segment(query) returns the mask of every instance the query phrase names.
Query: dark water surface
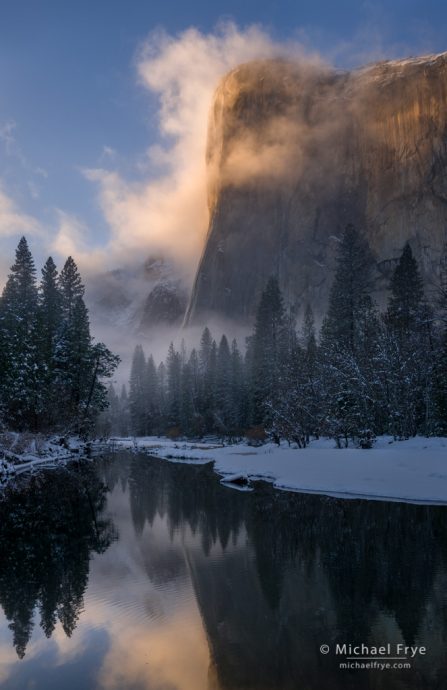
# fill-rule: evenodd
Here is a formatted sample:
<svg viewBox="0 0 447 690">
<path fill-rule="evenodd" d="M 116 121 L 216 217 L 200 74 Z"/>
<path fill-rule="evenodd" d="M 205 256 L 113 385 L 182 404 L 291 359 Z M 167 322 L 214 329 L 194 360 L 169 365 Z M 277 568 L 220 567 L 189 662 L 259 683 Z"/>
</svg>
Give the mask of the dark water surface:
<svg viewBox="0 0 447 690">
<path fill-rule="evenodd" d="M 9 489 L 0 501 L 0 687 L 17 690 L 240 690 L 313 690 L 447 688 L 447 508 L 346 500 L 279 492 L 264 484 L 251 494 L 222 487 L 209 466 L 190 467 L 124 452 L 65 470 L 50 470 L 26 480 L 19 490 Z M 336 643 L 376 645 L 399 644 L 426 646 L 427 652 L 411 660 L 411 669 L 339 669 L 347 654 L 335 655 Z M 331 649 L 325 656 L 319 649 L 324 643 Z"/>
</svg>

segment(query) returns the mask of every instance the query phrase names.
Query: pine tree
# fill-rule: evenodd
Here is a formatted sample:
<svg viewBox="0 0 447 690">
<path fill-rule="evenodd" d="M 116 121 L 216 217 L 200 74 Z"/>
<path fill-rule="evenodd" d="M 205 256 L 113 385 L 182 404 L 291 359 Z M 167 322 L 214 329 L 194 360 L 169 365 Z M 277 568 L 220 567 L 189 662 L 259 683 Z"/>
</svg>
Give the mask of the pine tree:
<svg viewBox="0 0 447 690">
<path fill-rule="evenodd" d="M 160 420 L 160 407 L 157 372 L 153 357 L 151 355 L 147 358 L 144 386 L 145 410 L 145 433 L 151 435 L 159 432 Z"/>
<path fill-rule="evenodd" d="M 275 395 L 265 401 L 268 412 L 266 416 L 267 423 L 266 427 L 270 437 L 279 445 L 281 438 L 285 438 L 289 443 L 294 441 L 300 448 L 306 446 L 309 433 L 310 420 L 309 415 L 309 404 L 304 376 L 304 351 L 296 342 L 278 374 Z"/>
<path fill-rule="evenodd" d="M 302 332 L 302 344 L 303 348 L 306 353 L 306 358 L 308 359 L 310 366 L 314 366 L 316 362 L 317 352 L 317 341 L 316 336 L 314 315 L 311 307 L 308 303 L 305 310 Z"/>
<path fill-rule="evenodd" d="M 391 293 L 386 316 L 387 321 L 394 333 L 400 338 L 410 336 L 419 328 L 421 311 L 424 295 L 423 283 L 416 260 L 413 255 L 410 245 L 407 242 L 391 279 L 390 288 Z"/>
<path fill-rule="evenodd" d="M 301 335 L 301 341 L 303 353 L 302 370 L 303 384 L 305 389 L 302 393 L 305 395 L 308 414 L 308 422 L 306 430 L 306 438 L 308 443 L 311 434 L 318 435 L 321 423 L 321 370 L 319 366 L 318 349 L 314 316 L 311 306 L 307 305 L 305 311 Z"/>
<path fill-rule="evenodd" d="M 374 410 L 370 393 L 371 373 L 365 352 L 374 348 L 370 335 L 374 328 L 376 310 L 369 293 L 371 288 L 373 268 L 373 257 L 367 243 L 358 233 L 352 225 L 348 225 L 341 240 L 334 279 L 330 292 L 328 312 L 323 322 L 319 355 L 319 364 L 322 376 L 320 389 L 322 396 L 321 405 L 323 413 L 321 423 L 323 432 L 335 438 L 338 445 L 342 438 L 346 446 L 350 439 L 361 442 L 372 435 L 370 427 L 374 425 Z"/>
<path fill-rule="evenodd" d="M 434 433 L 441 435 L 447 435 L 447 244 L 442 255 L 440 265 L 439 282 L 437 286 L 436 313 L 438 325 L 438 332 L 436 340 L 435 357 L 435 362 L 433 368 L 432 388 L 433 394 L 434 418 Z"/>
<path fill-rule="evenodd" d="M 335 343 L 344 351 L 355 352 L 356 342 L 356 325 L 359 315 L 364 309 L 369 299 L 372 281 L 373 257 L 366 241 L 356 230 L 353 225 L 347 225 L 341 240 L 338 253 L 336 270 L 329 298 L 329 308 L 323 323 L 321 336 L 323 346 Z"/>
<path fill-rule="evenodd" d="M 92 339 L 90 335 L 90 330 L 88 312 L 83 299 L 84 289 L 77 267 L 73 259 L 69 257 L 65 263 L 58 280 L 62 320 L 62 324 L 55 348 L 55 381 L 58 391 L 57 403 L 60 418 L 70 430 L 79 430 L 79 425 L 84 423 L 86 419 L 86 406 L 90 407 L 93 390 L 91 391 L 94 362 L 92 356 Z"/>
<path fill-rule="evenodd" d="M 88 313 L 82 297 L 78 297 L 71 309 L 70 319 L 66 318 L 63 322 L 62 331 L 55 349 L 55 381 L 58 391 L 57 402 L 59 409 L 60 418 L 71 431 L 79 431 L 79 426 L 85 415 L 85 408 L 89 394 L 91 383 L 92 355 L 92 342 L 90 334 Z"/>
<path fill-rule="evenodd" d="M 63 317 L 66 323 L 70 324 L 74 314 L 74 309 L 78 300 L 84 296 L 84 287 L 77 267 L 72 257 L 69 257 L 66 261 L 59 277 L 59 285 L 61 297 Z"/>
<path fill-rule="evenodd" d="M 0 343 L 1 347 L 0 364 L 0 374 L 2 379 L 1 394 L 1 402 L 6 422 L 19 429 L 36 428 L 38 414 L 42 405 L 39 387 L 40 376 L 37 337 L 37 304 L 38 296 L 36 282 L 36 272 L 33 259 L 26 240 L 23 236 L 17 247 L 15 261 L 2 294 L 0 305 Z"/>
<path fill-rule="evenodd" d="M 202 390 L 202 382 L 200 368 L 199 357 L 196 349 L 192 348 L 188 362 L 190 372 L 191 390 L 191 398 L 193 411 L 193 415 L 191 427 L 191 434 L 197 437 L 202 436 L 204 431 L 204 420 L 203 416 L 200 412 L 200 398 Z"/>
<path fill-rule="evenodd" d="M 233 339 L 231 346 L 231 387 L 232 409 L 232 421 L 231 426 L 234 434 L 241 435 L 243 431 L 248 426 L 249 412 L 249 404 L 246 381 L 246 374 L 243 359 L 238 347 L 236 339 Z"/>
<path fill-rule="evenodd" d="M 204 427 L 209 431 L 214 428 L 215 414 L 216 379 L 217 359 L 217 347 L 216 343 L 212 337 L 210 330 L 206 327 L 203 332 L 201 337 L 199 351 L 199 366 L 201 381 L 201 388 L 199 396 L 198 407 L 199 411 L 203 418 Z"/>
<path fill-rule="evenodd" d="M 167 426 L 168 413 L 167 406 L 167 377 L 166 366 L 164 362 L 161 362 L 157 370 L 157 378 L 159 399 L 160 413 L 160 428 L 165 430 Z"/>
<path fill-rule="evenodd" d="M 126 387 L 123 383 L 121 390 L 120 397 L 119 396 L 120 415 L 118 425 L 115 433 L 116 433 L 123 437 L 127 437 L 130 433 L 130 420 L 129 401 Z"/>
<path fill-rule="evenodd" d="M 207 369 L 209 362 L 212 346 L 213 339 L 210 331 L 208 327 L 206 327 L 203 332 L 201 336 L 200 344 L 199 355 L 200 368 L 203 375 L 204 375 Z"/>
<path fill-rule="evenodd" d="M 167 385 L 167 405 L 168 423 L 170 427 L 178 427 L 180 423 L 181 397 L 181 357 L 180 353 L 176 351 L 171 341 L 166 361 Z"/>
<path fill-rule="evenodd" d="M 252 408 L 251 415 L 253 424 L 258 425 L 263 423 L 265 415 L 265 410 L 264 406 L 267 399 L 272 402 L 276 390 L 280 368 L 286 362 L 289 337 L 283 300 L 277 279 L 271 276 L 262 294 L 257 310 L 253 335 L 249 338 L 247 359 L 250 367 L 250 381 Z"/>
<path fill-rule="evenodd" d="M 145 419 L 145 385 L 146 361 L 143 349 L 141 345 L 137 345 L 134 350 L 131 367 L 129 387 L 129 403 L 131 432 L 135 435 L 140 436 L 145 435 L 146 428 Z"/>
<path fill-rule="evenodd" d="M 435 364 L 433 368 L 433 398 L 435 422 L 434 432 L 439 435 L 447 435 L 447 326 L 444 326 L 439 337 Z"/>
<path fill-rule="evenodd" d="M 83 300 L 83 287 L 74 260 L 68 260 L 59 278 L 53 261 L 50 257 L 43 268 L 41 286 L 37 289 L 34 263 L 25 238 L 21 238 L 16 253 L 16 259 L 0 300 L 0 401 L 4 422 L 14 430 L 63 429 L 85 434 L 92 425 L 94 417 L 107 403 L 107 391 L 102 380 L 110 378 L 119 361 L 101 342 L 93 345 L 89 325 L 88 313 Z"/>
<path fill-rule="evenodd" d="M 80 407 L 80 421 L 78 426 L 79 432 L 77 432 L 86 437 L 93 427 L 96 418 L 108 405 L 107 389 L 104 383 L 104 379 L 110 379 L 114 372 L 120 361 L 119 357 L 111 352 L 103 343 L 100 342 L 95 344 L 90 348 L 88 361 L 88 367 L 85 371 L 85 382 L 83 386 L 84 394 Z"/>
<path fill-rule="evenodd" d="M 194 423 L 195 410 L 194 410 L 193 387 L 193 378 L 191 366 L 189 362 L 185 362 L 181 369 L 180 398 L 180 404 L 179 417 L 180 427 L 183 433 L 188 436 L 194 435 L 195 428 Z"/>
<path fill-rule="evenodd" d="M 226 336 L 222 335 L 217 352 L 216 371 L 216 416 L 217 424 L 221 432 L 228 435 L 234 430 L 235 423 L 234 416 L 234 403 L 232 395 L 232 363 L 229 345 Z"/>
<path fill-rule="evenodd" d="M 208 405 L 205 415 L 205 423 L 207 428 L 211 431 L 215 431 L 216 401 L 217 362 L 217 354 L 218 348 L 215 340 L 213 338 L 208 365 L 204 378 L 205 399 Z"/>
<path fill-rule="evenodd" d="M 197 407 L 200 395 L 201 385 L 201 380 L 199 359 L 197 351 L 194 347 L 191 351 L 188 362 L 191 370 L 192 392 L 195 410 L 196 414 L 198 411 Z"/>
<path fill-rule="evenodd" d="M 404 248 L 390 282 L 390 297 L 385 318 L 388 334 L 386 340 L 390 351 L 385 355 L 389 362 L 387 384 L 389 403 L 388 413 L 390 421 L 389 429 L 396 437 L 405 437 L 430 431 L 434 423 L 433 398 L 432 390 L 434 357 L 432 324 L 433 318 L 430 310 L 425 301 L 423 285 L 418 266 L 408 242 Z"/>
<path fill-rule="evenodd" d="M 42 278 L 39 291 L 39 298 L 37 320 L 38 318 L 38 341 L 39 357 L 42 363 L 42 376 L 40 382 L 44 404 L 42 425 L 52 428 L 57 421 L 59 413 L 57 402 L 57 391 L 55 374 L 56 358 L 56 349 L 62 330 L 62 299 L 58 284 L 58 273 L 53 259 L 49 256 L 42 271 Z"/>
</svg>

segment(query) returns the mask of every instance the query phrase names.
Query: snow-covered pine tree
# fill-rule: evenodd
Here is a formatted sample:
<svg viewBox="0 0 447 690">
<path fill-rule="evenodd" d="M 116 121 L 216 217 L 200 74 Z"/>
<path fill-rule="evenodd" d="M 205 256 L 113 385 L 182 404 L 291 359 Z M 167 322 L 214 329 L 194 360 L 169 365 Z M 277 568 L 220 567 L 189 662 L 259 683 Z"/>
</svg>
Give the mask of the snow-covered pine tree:
<svg viewBox="0 0 447 690">
<path fill-rule="evenodd" d="M 443 326 L 438 338 L 435 364 L 433 368 L 433 382 L 432 386 L 433 392 L 434 418 L 434 432 L 438 435 L 447 435 L 447 326 Z"/>
<path fill-rule="evenodd" d="M 41 369 L 39 365 L 37 334 L 37 310 L 38 298 L 35 265 L 25 237 L 21 237 L 16 251 L 15 262 L 12 267 L 0 300 L 0 346 L 1 404 L 5 423 L 20 430 L 37 427 L 39 413 L 43 406 L 40 387 L 40 379 Z"/>
<path fill-rule="evenodd" d="M 55 380 L 58 392 L 59 418 L 65 422 L 65 427 L 83 435 L 89 432 L 97 415 L 107 407 L 107 389 L 103 381 L 110 378 L 118 365 L 120 358 L 113 354 L 102 342 L 94 343 L 90 333 L 89 314 L 83 298 L 84 286 L 76 264 L 71 256 L 65 263 L 58 280 L 60 294 L 62 317 L 62 326 L 55 350 Z"/>
<path fill-rule="evenodd" d="M 432 406 L 433 395 L 432 390 L 434 358 L 433 343 L 433 317 L 425 299 L 423 283 L 416 260 L 407 242 L 390 281 L 390 296 L 385 321 L 388 332 L 387 342 L 390 349 L 388 354 L 389 370 L 387 381 L 390 403 L 389 416 L 391 433 L 398 437 L 406 437 L 421 433 L 428 433 L 433 425 L 434 417 Z"/>
<path fill-rule="evenodd" d="M 241 435 L 248 425 L 249 409 L 249 403 L 247 394 L 246 377 L 243 358 L 239 350 L 237 341 L 234 338 L 231 345 L 231 387 L 232 409 L 232 421 L 231 423 L 234 434 Z"/>
<path fill-rule="evenodd" d="M 248 340 L 247 363 L 250 369 L 249 378 L 251 405 L 251 422 L 255 425 L 263 424 L 265 416 L 265 402 L 274 398 L 281 367 L 286 362 L 288 353 L 289 336 L 287 328 L 287 322 L 283 300 L 278 281 L 275 277 L 271 277 L 268 281 L 262 295 L 257 309 L 253 334 Z"/>
<path fill-rule="evenodd" d="M 94 416 L 106 405 L 107 391 L 101 380 L 111 376 L 119 360 L 102 343 L 92 344 L 87 310 L 83 300 L 83 286 L 74 261 L 70 257 L 58 279 L 53 259 L 48 259 L 42 272 L 42 281 L 38 291 L 36 284 L 36 273 L 33 260 L 25 238 L 22 237 L 17 248 L 15 261 L 0 301 L 0 402 L 5 424 L 17 430 L 62 429 L 83 432 L 90 427 Z"/>
<path fill-rule="evenodd" d="M 180 423 L 181 397 L 181 357 L 180 353 L 176 351 L 171 341 L 168 351 L 166 362 L 167 388 L 167 419 L 168 425 L 171 429 L 179 427 Z"/>
<path fill-rule="evenodd" d="M 193 410 L 193 418 L 190 433 L 195 436 L 201 436 L 204 431 L 204 418 L 200 411 L 200 404 L 202 389 L 202 380 L 200 368 L 199 358 L 197 350 L 194 347 L 191 351 L 188 361 L 190 372 L 191 395 Z"/>
<path fill-rule="evenodd" d="M 374 421 L 373 402 L 366 394 L 370 381 L 368 372 L 364 369 L 366 340 L 365 327 L 370 331 L 368 319 L 373 317 L 375 309 L 370 296 L 373 275 L 374 259 L 366 240 L 357 232 L 353 225 L 348 225 L 343 233 L 338 250 L 336 269 L 329 297 L 329 307 L 321 329 L 321 341 L 319 351 L 319 360 L 322 373 L 322 432 L 335 438 L 338 444 L 343 440 L 346 446 L 350 438 L 359 441 L 361 436 L 368 436 Z"/>
<path fill-rule="evenodd" d="M 335 274 L 330 292 L 328 311 L 322 325 L 321 338 L 323 345 L 335 343 L 346 351 L 354 352 L 356 345 L 356 326 L 358 315 L 364 308 L 366 299 L 370 294 L 372 282 L 374 259 L 368 244 L 364 237 L 360 235 L 353 225 L 349 223 L 345 230 L 339 244 Z"/>
<path fill-rule="evenodd" d="M 89 366 L 86 370 L 84 390 L 85 396 L 80 405 L 80 414 L 79 433 L 86 436 L 93 427 L 94 421 L 99 414 L 108 406 L 107 389 L 104 383 L 104 379 L 110 379 L 114 372 L 120 361 L 119 356 L 115 355 L 101 342 L 92 345 L 89 354 Z"/>
<path fill-rule="evenodd" d="M 314 316 L 311 306 L 309 304 L 306 306 L 301 333 L 301 344 L 303 352 L 302 373 L 305 389 L 306 404 L 308 412 L 308 426 L 306 430 L 306 438 L 308 443 L 311 434 L 318 435 L 321 423 L 321 370 L 319 366 L 317 341 Z"/>
<path fill-rule="evenodd" d="M 91 378 L 91 352 L 92 342 L 90 334 L 88 311 L 83 300 L 84 288 L 76 265 L 73 259 L 69 256 L 60 274 L 58 282 L 61 302 L 62 324 L 55 348 L 54 364 L 55 384 L 57 391 L 57 401 L 59 420 L 71 430 L 77 430 L 82 419 L 85 415 L 85 407 L 90 390 Z"/>
<path fill-rule="evenodd" d="M 129 400 L 126 387 L 123 383 L 119 399 L 120 409 L 120 415 L 118 424 L 117 429 L 112 433 L 116 433 L 121 436 L 126 437 L 130 434 L 130 423 Z"/>
<path fill-rule="evenodd" d="M 88 312 L 82 297 L 78 297 L 71 309 L 70 319 L 64 320 L 62 335 L 57 345 L 55 359 L 55 370 L 58 393 L 59 414 L 72 431 L 79 431 L 79 426 L 85 415 L 85 409 L 90 391 L 92 362 L 91 357 L 92 340 L 90 334 Z"/>
<path fill-rule="evenodd" d="M 84 297 L 85 289 L 76 264 L 71 255 L 66 261 L 62 270 L 59 276 L 59 286 L 61 294 L 63 317 L 65 322 L 70 323 L 73 316 L 74 308 L 77 300 Z"/>
<path fill-rule="evenodd" d="M 424 297 L 423 283 L 414 254 L 408 241 L 405 245 L 398 263 L 393 273 L 390 283 L 390 296 L 386 316 L 387 321 L 396 335 L 404 339 L 413 334 L 420 326 L 421 309 Z"/>
<path fill-rule="evenodd" d="M 188 436 L 193 436 L 195 433 L 194 423 L 195 419 L 194 388 L 192 367 L 188 361 L 185 361 L 181 368 L 180 398 L 179 422 L 182 433 Z"/>
<path fill-rule="evenodd" d="M 434 433 L 441 435 L 447 435 L 447 244 L 441 257 L 439 282 L 437 286 L 436 313 L 436 318 L 438 325 L 438 329 L 435 346 L 435 364 L 433 368 L 433 379 L 432 383 L 434 414 Z"/>
<path fill-rule="evenodd" d="M 131 434 L 138 436 L 144 436 L 146 431 L 145 416 L 145 395 L 146 361 L 144 352 L 141 345 L 137 345 L 134 350 L 131 367 L 129 386 L 129 400 L 130 422 Z"/>
<path fill-rule="evenodd" d="M 227 337 L 222 335 L 218 348 L 217 354 L 216 371 L 216 393 L 215 397 L 216 403 L 216 410 L 215 414 L 216 426 L 221 434 L 230 435 L 234 432 L 234 402 L 232 394 L 232 366 L 230 349 Z"/>
<path fill-rule="evenodd" d="M 57 423 L 59 414 L 57 402 L 57 384 L 55 375 L 56 357 L 56 347 L 62 331 L 62 298 L 58 283 L 58 273 L 53 259 L 49 256 L 42 270 L 42 277 L 39 289 L 38 310 L 38 341 L 39 357 L 42 363 L 41 390 L 44 401 L 44 408 L 41 422 L 41 426 L 51 428 Z"/>
<path fill-rule="evenodd" d="M 203 426 L 209 431 L 213 429 L 214 422 L 216 384 L 217 360 L 217 346 L 208 327 L 206 327 L 203 332 L 201 337 L 198 356 L 199 360 L 199 369 L 201 382 L 198 403 L 198 410 L 203 419 Z"/>
<path fill-rule="evenodd" d="M 167 418 L 168 414 L 167 405 L 167 377 L 166 366 L 164 362 L 161 362 L 157 369 L 157 376 L 158 388 L 160 411 L 160 428 L 164 430 L 167 425 Z"/>
<path fill-rule="evenodd" d="M 157 371 L 152 354 L 147 358 L 144 384 L 145 423 L 146 428 L 145 433 L 150 435 L 159 433 L 160 419 L 160 405 L 158 385 Z"/>
<path fill-rule="evenodd" d="M 265 417 L 269 434 L 278 444 L 283 438 L 289 442 L 294 442 L 300 447 L 305 447 L 308 441 L 310 421 L 306 386 L 304 376 L 304 351 L 296 341 L 286 361 L 281 367 L 277 379 L 275 393 L 264 402 L 267 412 Z"/>
</svg>

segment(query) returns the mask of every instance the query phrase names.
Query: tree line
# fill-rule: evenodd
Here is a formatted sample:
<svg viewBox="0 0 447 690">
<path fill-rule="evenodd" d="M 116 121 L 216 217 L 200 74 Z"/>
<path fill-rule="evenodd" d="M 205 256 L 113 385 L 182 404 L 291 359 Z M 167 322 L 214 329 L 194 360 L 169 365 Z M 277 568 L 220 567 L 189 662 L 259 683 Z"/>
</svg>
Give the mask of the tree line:
<svg viewBox="0 0 447 690">
<path fill-rule="evenodd" d="M 141 346 L 137 346 L 133 355 L 128 396 L 124 390 L 119 399 L 113 389 L 109 392 L 115 417 L 135 435 L 167 434 L 195 437 L 213 433 L 231 439 L 245 435 L 260 441 L 269 437 L 279 442 L 283 438 L 304 448 L 312 436 L 326 436 L 345 446 L 352 442 L 362 447 L 370 447 L 378 434 L 390 434 L 399 439 L 417 435 L 443 435 L 447 433 L 447 274 L 445 261 L 436 298 L 428 299 L 417 262 L 407 242 L 390 279 L 388 305 L 381 312 L 372 295 L 376 263 L 366 239 L 350 224 L 340 239 L 335 273 L 329 297 L 328 309 L 318 334 L 310 306 L 298 328 L 286 308 L 276 277 L 270 278 L 259 302 L 252 334 L 248 338 L 243 356 L 235 339 L 230 343 L 224 334 L 217 344 L 208 328 L 204 330 L 198 347 L 188 352 L 184 345 L 178 351 L 171 342 L 165 361 L 157 366 L 152 356 L 146 357 Z"/>
<path fill-rule="evenodd" d="M 0 299 L 0 425 L 10 430 L 54 431 L 87 434 L 92 427 L 97 416 L 108 404 L 107 389 L 103 382 L 112 376 L 119 360 L 102 342 L 95 343 L 90 333 L 88 312 L 84 300 L 84 286 L 74 260 L 70 256 L 59 274 L 52 258 L 48 258 L 42 270 L 41 282 L 37 284 L 35 264 L 26 240 L 22 236 L 16 251 L 15 260 Z"/>
</svg>

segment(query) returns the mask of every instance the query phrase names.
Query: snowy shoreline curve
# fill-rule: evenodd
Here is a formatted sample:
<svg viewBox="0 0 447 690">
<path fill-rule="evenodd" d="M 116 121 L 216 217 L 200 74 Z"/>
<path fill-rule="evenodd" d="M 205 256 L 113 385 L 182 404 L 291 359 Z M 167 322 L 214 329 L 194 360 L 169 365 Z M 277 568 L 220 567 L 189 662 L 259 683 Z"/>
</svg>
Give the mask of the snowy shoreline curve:
<svg viewBox="0 0 447 690">
<path fill-rule="evenodd" d="M 130 449 L 175 462 L 198 464 L 213 462 L 215 471 L 221 476 L 223 483 L 239 478 L 250 481 L 263 480 L 270 481 L 277 489 L 349 499 L 360 499 L 414 503 L 428 505 L 447 505 L 447 438 L 431 438 L 417 437 L 403 441 L 395 441 L 390 437 L 380 437 L 373 449 L 335 449 L 332 441 L 325 440 L 313 441 L 307 449 L 297 449 L 269 444 L 258 447 L 251 447 L 244 443 L 223 446 L 216 443 L 172 441 L 164 438 L 152 437 L 134 438 L 113 438 L 109 443 L 115 449 Z"/>
</svg>

